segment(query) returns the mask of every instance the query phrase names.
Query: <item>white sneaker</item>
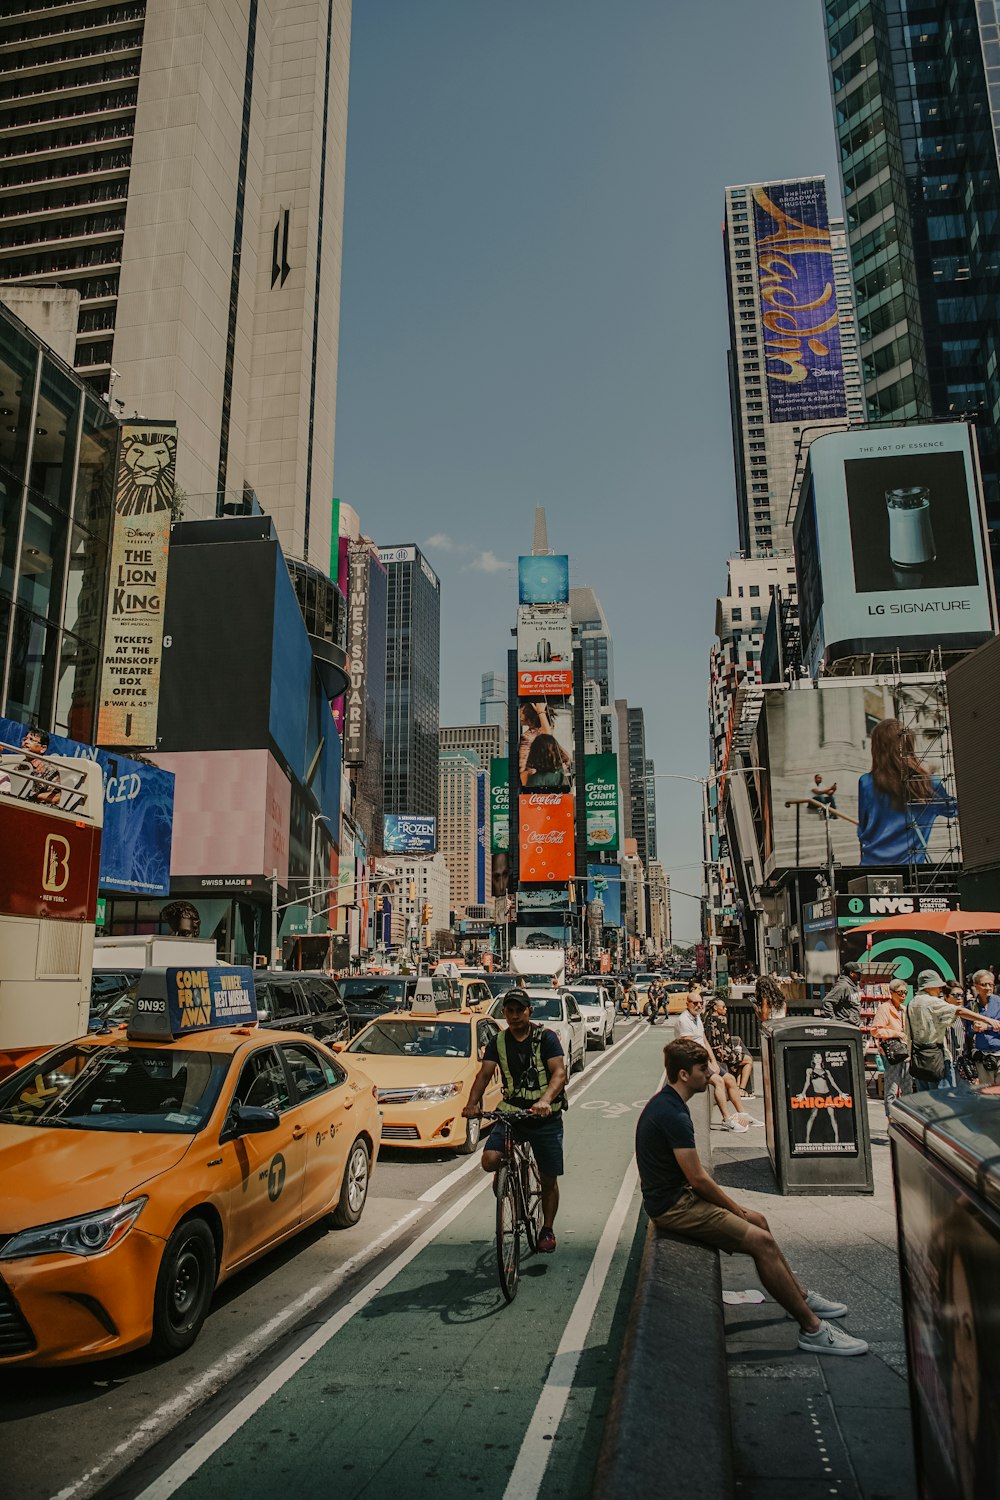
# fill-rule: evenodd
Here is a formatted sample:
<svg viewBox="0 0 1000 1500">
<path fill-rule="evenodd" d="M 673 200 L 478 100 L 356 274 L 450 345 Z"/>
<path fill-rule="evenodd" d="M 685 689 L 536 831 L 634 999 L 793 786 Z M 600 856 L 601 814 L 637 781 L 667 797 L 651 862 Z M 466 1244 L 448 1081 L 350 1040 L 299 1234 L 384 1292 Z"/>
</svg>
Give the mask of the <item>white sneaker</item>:
<svg viewBox="0 0 1000 1500">
<path fill-rule="evenodd" d="M 735 1133 L 746 1133 L 750 1127 L 739 1116 L 735 1116 L 727 1119 L 725 1123 L 725 1128 Z"/>
<path fill-rule="evenodd" d="M 863 1355 L 869 1352 L 869 1346 L 864 1340 L 853 1337 L 840 1328 L 826 1321 L 822 1321 L 818 1330 L 811 1334 L 800 1330 L 798 1338 L 799 1349 L 822 1355 L 850 1356 Z"/>
<path fill-rule="evenodd" d="M 838 1319 L 847 1315 L 848 1305 L 826 1299 L 814 1291 L 810 1291 L 805 1299 L 807 1305 L 820 1319 Z"/>
</svg>

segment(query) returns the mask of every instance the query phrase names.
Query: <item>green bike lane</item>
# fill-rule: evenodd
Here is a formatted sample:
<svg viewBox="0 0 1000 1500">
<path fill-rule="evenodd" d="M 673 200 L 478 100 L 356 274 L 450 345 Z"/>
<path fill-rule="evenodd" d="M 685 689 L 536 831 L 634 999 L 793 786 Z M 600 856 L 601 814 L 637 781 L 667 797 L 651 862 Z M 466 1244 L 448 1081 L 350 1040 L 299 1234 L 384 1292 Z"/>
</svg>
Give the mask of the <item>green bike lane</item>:
<svg viewBox="0 0 1000 1500">
<path fill-rule="evenodd" d="M 518 1295 L 508 1307 L 498 1287 L 494 1236 L 495 1202 L 485 1175 L 475 1173 L 460 1197 L 409 1248 L 310 1334 L 305 1343 L 187 1446 L 183 1427 L 174 1437 L 182 1452 L 145 1488 L 127 1490 L 141 1500 L 213 1500 L 222 1492 L 239 1493 L 242 1500 L 330 1489 L 341 1500 L 384 1494 L 412 1497 L 470 1494 L 489 1500 L 532 1500 L 543 1480 L 546 1497 L 571 1500 L 588 1496 L 634 1282 L 643 1229 L 633 1163 L 633 1136 L 640 1105 L 659 1086 L 664 1033 L 646 1029 L 624 1033 L 594 1079 L 594 1065 L 572 1082 L 556 1254 L 523 1258 Z"/>
</svg>

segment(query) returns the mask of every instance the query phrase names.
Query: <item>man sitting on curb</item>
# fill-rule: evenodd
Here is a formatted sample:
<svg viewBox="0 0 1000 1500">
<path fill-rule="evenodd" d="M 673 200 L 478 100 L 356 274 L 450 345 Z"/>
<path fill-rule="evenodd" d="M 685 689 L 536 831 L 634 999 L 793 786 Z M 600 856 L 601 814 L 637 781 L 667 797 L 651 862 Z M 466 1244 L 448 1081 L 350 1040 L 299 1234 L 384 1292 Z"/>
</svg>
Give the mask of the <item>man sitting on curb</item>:
<svg viewBox="0 0 1000 1500">
<path fill-rule="evenodd" d="M 712 1179 L 699 1161 L 688 1101 L 705 1090 L 709 1082 L 709 1056 L 707 1050 L 692 1038 L 678 1038 L 664 1048 L 667 1085 L 646 1104 L 636 1128 L 636 1154 L 644 1205 L 654 1224 L 679 1236 L 731 1254 L 738 1251 L 751 1255 L 764 1288 L 799 1324 L 798 1348 L 818 1354 L 846 1356 L 867 1354 L 867 1342 L 851 1336 L 828 1320 L 844 1317 L 848 1308 L 800 1286 L 761 1214 L 739 1206 Z"/>
</svg>

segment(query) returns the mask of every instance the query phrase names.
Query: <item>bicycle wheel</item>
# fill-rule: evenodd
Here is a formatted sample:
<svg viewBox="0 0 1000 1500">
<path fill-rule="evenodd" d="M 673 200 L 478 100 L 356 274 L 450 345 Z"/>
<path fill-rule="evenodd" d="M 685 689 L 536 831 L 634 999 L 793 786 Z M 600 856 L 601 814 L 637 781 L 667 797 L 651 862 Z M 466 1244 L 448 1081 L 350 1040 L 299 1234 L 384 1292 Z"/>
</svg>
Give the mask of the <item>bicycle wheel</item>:
<svg viewBox="0 0 1000 1500">
<path fill-rule="evenodd" d="M 498 1272 L 501 1289 L 507 1302 L 512 1302 L 517 1292 L 520 1263 L 520 1233 L 518 1188 L 514 1174 L 509 1165 L 503 1164 L 498 1169 L 496 1191 L 496 1239 Z"/>
<path fill-rule="evenodd" d="M 537 1251 L 538 1239 L 542 1226 L 541 1182 L 534 1156 L 529 1150 L 526 1154 L 521 1174 L 521 1185 L 523 1225 L 529 1249 L 533 1253 Z"/>
</svg>

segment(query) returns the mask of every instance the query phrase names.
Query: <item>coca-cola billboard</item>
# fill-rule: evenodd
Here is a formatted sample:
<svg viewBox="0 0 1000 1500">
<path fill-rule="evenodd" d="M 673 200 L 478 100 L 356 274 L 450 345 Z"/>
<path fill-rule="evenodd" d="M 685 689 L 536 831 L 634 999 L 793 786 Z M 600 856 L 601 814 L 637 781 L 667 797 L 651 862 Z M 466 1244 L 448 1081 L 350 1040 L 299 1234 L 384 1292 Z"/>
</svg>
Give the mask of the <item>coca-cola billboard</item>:
<svg viewBox="0 0 1000 1500">
<path fill-rule="evenodd" d="M 519 796 L 519 821 L 520 879 L 522 883 L 562 883 L 572 879 L 575 872 L 574 821 L 575 800 L 572 795 L 550 792 L 528 792 Z"/>
</svg>

